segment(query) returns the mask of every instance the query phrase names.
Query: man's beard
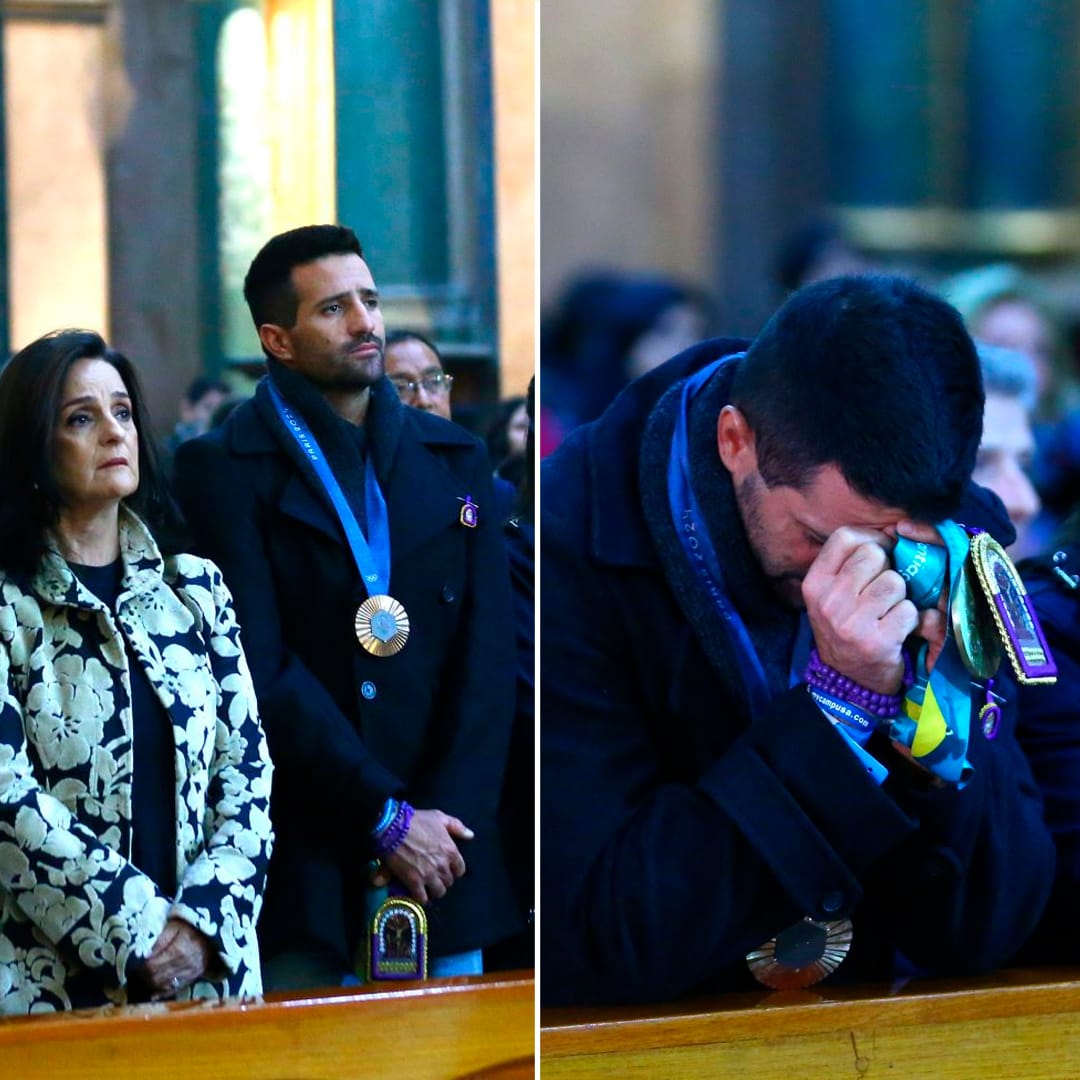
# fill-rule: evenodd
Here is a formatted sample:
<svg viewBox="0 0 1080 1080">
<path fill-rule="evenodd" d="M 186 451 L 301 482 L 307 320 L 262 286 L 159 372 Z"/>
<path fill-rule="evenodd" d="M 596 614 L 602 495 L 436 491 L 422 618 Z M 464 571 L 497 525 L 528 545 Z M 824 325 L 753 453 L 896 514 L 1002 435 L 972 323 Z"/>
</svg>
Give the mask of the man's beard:
<svg viewBox="0 0 1080 1080">
<path fill-rule="evenodd" d="M 737 502 L 750 548 L 772 590 L 785 605 L 797 609 L 804 608 L 801 589 L 803 575 L 777 566 L 770 555 L 770 539 L 761 518 L 760 509 L 761 488 L 765 485 L 759 473 L 747 475 L 739 485 Z"/>
<path fill-rule="evenodd" d="M 385 355 L 384 340 L 377 335 L 372 334 L 352 341 L 340 354 L 341 362 L 336 372 L 328 379 L 324 381 L 324 385 L 337 387 L 343 389 L 361 389 L 369 387 L 379 382 L 385 374 Z M 365 344 L 375 344 L 378 348 L 378 356 L 361 360 L 353 351 Z"/>
</svg>

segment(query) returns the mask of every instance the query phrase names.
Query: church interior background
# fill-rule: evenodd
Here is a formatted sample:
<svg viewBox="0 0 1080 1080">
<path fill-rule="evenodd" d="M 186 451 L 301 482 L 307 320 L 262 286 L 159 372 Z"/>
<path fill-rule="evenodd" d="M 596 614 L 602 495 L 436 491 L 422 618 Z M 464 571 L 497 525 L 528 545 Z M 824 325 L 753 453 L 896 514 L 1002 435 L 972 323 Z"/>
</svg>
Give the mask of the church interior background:
<svg viewBox="0 0 1080 1080">
<path fill-rule="evenodd" d="M 534 367 L 534 18 L 529 0 L 6 0 L 1 5 L 0 168 L 0 350 L 10 353 L 49 329 L 81 325 L 103 331 L 141 370 L 158 427 L 165 430 L 188 381 L 203 372 L 239 380 L 260 353 L 241 295 L 242 275 L 258 247 L 275 232 L 307 222 L 339 221 L 357 230 L 383 297 L 387 328 L 416 328 L 436 338 L 456 378 L 455 403 L 465 416 L 504 395 L 523 392 Z"/>
</svg>

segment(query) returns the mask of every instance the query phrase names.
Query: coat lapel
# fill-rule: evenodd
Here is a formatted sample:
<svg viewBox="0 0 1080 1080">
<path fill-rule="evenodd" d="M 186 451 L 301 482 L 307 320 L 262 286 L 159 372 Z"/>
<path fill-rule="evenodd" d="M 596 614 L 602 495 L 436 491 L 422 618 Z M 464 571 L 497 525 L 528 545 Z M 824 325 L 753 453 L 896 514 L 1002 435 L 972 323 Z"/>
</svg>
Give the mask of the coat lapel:
<svg viewBox="0 0 1080 1080">
<path fill-rule="evenodd" d="M 304 477 L 295 471 L 290 474 L 281 498 L 280 508 L 283 513 L 318 530 L 330 538 L 346 546 L 344 532 L 335 514 L 322 500 Z"/>
<path fill-rule="evenodd" d="M 295 465 L 282 445 L 274 426 L 278 421 L 273 405 L 265 388 L 260 384 L 248 408 L 242 407 L 235 412 L 230 420 L 228 437 L 230 449 L 241 455 L 269 454 L 281 461 L 288 470 L 288 477 L 281 495 L 279 506 L 281 512 L 319 531 L 336 542 L 345 546 L 345 537 L 337 517 L 325 499 L 313 488 L 312 483 Z"/>
<path fill-rule="evenodd" d="M 471 451 L 475 440 L 463 429 L 404 407 L 401 426 L 404 437 L 394 438 L 389 448 L 391 461 L 384 467 L 383 492 L 390 520 L 392 559 L 397 562 L 447 528 L 460 528 L 459 515 L 466 498 L 471 496 L 482 515 L 495 512 L 489 492 L 467 491 L 468 482 L 454 473 L 447 462 L 446 450 L 459 448 Z M 286 453 L 271 425 L 277 420 L 268 396 L 258 392 L 250 409 L 240 408 L 233 416 L 228 437 L 231 449 L 240 454 L 271 454 L 289 470 L 279 506 L 281 512 L 313 528 L 339 544 L 348 554 L 348 544 L 335 512 Z"/>
<path fill-rule="evenodd" d="M 405 417 L 406 436 L 399 441 L 384 491 L 390 520 L 392 551 L 395 562 L 403 558 L 446 529 L 466 528 L 458 522 L 466 497 L 470 497 L 479 504 L 478 514 L 493 513 L 492 505 L 482 505 L 490 500 L 490 492 L 466 491 L 467 483 L 450 469 L 441 454 L 433 453 L 432 448 L 439 445 L 471 447 L 471 439 L 465 432 L 452 429 L 432 435 L 430 431 L 421 431 L 416 416 Z"/>
</svg>

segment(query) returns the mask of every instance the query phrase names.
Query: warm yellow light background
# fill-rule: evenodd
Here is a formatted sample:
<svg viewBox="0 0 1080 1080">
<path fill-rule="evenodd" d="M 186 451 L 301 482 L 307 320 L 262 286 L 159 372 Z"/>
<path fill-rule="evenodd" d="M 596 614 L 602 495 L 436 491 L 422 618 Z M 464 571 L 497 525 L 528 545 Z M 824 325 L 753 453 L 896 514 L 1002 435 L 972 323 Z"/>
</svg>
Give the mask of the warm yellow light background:
<svg viewBox="0 0 1080 1080">
<path fill-rule="evenodd" d="M 103 25 L 91 22 L 63 23 L 21 19 L 6 22 L 3 34 L 5 75 L 10 327 L 11 348 L 19 349 L 46 331 L 67 326 L 87 327 L 108 335 L 108 287 L 104 100 L 105 39 Z"/>
<path fill-rule="evenodd" d="M 667 0 L 660 19 L 654 5 L 612 0 L 543 0 L 541 11 L 541 120 L 543 155 L 542 223 L 544 243 L 540 290 L 544 303 L 555 303 L 569 279 L 584 268 L 602 267 L 660 272 L 704 282 L 712 276 L 718 201 L 714 162 L 719 131 L 713 94 L 720 72 L 722 21 L 728 5 L 702 0 Z"/>
<path fill-rule="evenodd" d="M 265 7 L 269 47 L 273 233 L 312 223 L 336 221 L 334 61 L 333 57 L 332 0 L 268 0 Z"/>
<path fill-rule="evenodd" d="M 494 70 L 495 164 L 499 320 L 499 356 L 503 397 L 524 392 L 535 367 L 536 311 L 535 284 L 536 252 L 535 85 L 536 24 L 533 0 L 499 0 L 491 5 Z"/>
</svg>

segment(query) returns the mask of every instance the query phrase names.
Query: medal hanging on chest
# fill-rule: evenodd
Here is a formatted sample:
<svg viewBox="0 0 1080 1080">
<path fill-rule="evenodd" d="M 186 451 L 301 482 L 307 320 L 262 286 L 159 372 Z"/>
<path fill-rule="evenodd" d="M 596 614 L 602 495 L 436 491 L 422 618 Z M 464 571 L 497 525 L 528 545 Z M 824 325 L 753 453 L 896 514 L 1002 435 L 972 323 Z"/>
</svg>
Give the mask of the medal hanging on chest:
<svg viewBox="0 0 1080 1080">
<path fill-rule="evenodd" d="M 370 594 L 358 607 L 354 621 L 354 628 L 359 643 L 364 650 L 375 657 L 389 657 L 397 654 L 405 647 L 410 633 L 410 620 L 402 603 L 389 594 L 390 549 L 387 511 L 369 455 L 366 464 L 365 506 L 370 541 L 365 552 L 357 552 L 356 545 L 352 544 L 358 567 Z"/>
<path fill-rule="evenodd" d="M 756 980 L 769 988 L 781 990 L 801 989 L 820 982 L 838 968 L 850 950 L 853 933 L 852 922 L 848 919 L 822 921 L 806 917 L 780 933 L 747 955 L 748 967 Z"/>
<path fill-rule="evenodd" d="M 368 533 L 366 538 L 351 507 L 312 433 L 303 419 L 287 405 L 271 379 L 267 384 L 273 403 L 287 430 L 311 464 L 319 481 L 334 506 L 361 578 L 369 595 L 358 607 L 354 621 L 354 628 L 358 642 L 364 650 L 375 657 L 389 657 L 397 654 L 405 647 L 410 633 L 410 622 L 404 606 L 389 593 L 391 559 L 388 511 L 374 469 L 371 452 L 367 454 L 364 466 L 364 504 Z"/>
<path fill-rule="evenodd" d="M 386 594 L 370 596 L 360 604 L 355 617 L 355 630 L 360 645 L 368 652 L 377 657 L 391 656 L 401 651 L 408 639 L 410 629 L 408 616 L 403 605 L 392 597 Z"/>
</svg>

